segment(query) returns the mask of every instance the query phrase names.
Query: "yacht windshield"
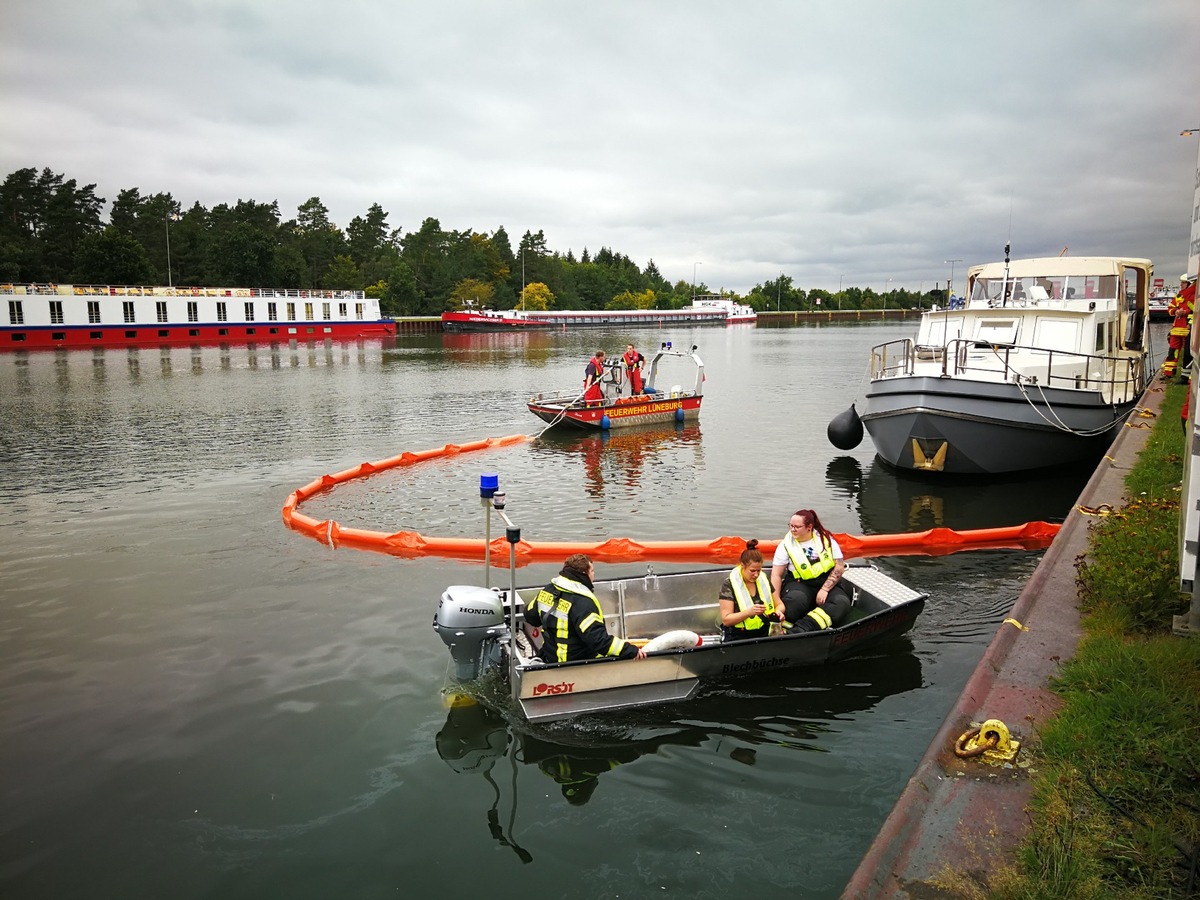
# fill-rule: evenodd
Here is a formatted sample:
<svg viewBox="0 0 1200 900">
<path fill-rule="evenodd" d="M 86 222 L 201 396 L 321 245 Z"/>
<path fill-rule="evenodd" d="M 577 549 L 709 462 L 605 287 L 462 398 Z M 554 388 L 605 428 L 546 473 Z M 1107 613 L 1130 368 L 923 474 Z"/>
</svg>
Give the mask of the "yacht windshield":
<svg viewBox="0 0 1200 900">
<path fill-rule="evenodd" d="M 986 305 L 994 307 L 1035 303 L 1052 300 L 1093 299 L 1117 299 L 1118 279 L 1116 275 L 1075 275 L 1071 276 L 1031 276 L 1002 278 L 977 278 L 974 283 L 970 300 L 973 305 Z"/>
</svg>

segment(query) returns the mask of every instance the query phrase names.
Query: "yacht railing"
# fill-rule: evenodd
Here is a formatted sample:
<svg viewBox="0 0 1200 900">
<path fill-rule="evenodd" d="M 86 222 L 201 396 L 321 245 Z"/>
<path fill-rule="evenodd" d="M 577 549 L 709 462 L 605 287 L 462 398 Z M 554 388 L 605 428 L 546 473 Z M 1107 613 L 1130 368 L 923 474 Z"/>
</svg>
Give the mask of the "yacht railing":
<svg viewBox="0 0 1200 900">
<path fill-rule="evenodd" d="M 960 338 L 949 342 L 943 347 L 915 346 L 911 339 L 902 339 L 878 345 L 871 350 L 871 380 L 915 375 L 918 363 L 925 367 L 925 373 L 941 377 L 966 377 L 1064 389 L 1098 391 L 1111 403 L 1132 402 L 1144 391 L 1146 384 L 1146 364 L 1143 355 L 1124 356 L 1100 355 L 1007 344 L 995 344 Z"/>
</svg>

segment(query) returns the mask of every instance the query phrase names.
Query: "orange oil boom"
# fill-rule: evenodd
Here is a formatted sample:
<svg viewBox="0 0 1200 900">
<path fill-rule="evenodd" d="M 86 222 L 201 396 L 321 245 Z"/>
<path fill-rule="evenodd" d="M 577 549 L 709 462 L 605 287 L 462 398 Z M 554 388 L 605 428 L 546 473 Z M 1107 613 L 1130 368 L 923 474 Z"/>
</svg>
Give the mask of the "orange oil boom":
<svg viewBox="0 0 1200 900">
<path fill-rule="evenodd" d="M 332 520 L 316 520 L 299 512 L 299 506 L 311 497 L 343 483 L 392 468 L 415 465 L 428 460 L 523 443 L 533 439 L 528 435 L 513 435 L 415 452 L 407 452 L 381 461 L 368 462 L 332 475 L 325 475 L 290 494 L 281 510 L 284 523 L 290 528 L 331 547 L 349 547 L 407 558 L 430 556 L 482 561 L 486 552 L 484 539 L 433 537 L 410 531 L 387 533 L 343 526 Z M 1022 525 L 959 531 L 939 527 L 920 532 L 885 535 L 834 534 L 847 558 L 904 555 L 940 555 L 976 549 L 1045 549 L 1057 533 L 1060 525 L 1043 522 L 1030 522 Z M 517 565 L 558 561 L 573 553 L 587 553 L 597 561 L 609 563 L 656 561 L 726 563 L 737 557 L 746 544 L 743 537 L 725 536 L 707 540 L 679 541 L 639 541 L 616 537 L 602 542 L 518 542 L 514 548 Z M 508 545 L 503 537 L 491 541 L 491 554 L 496 566 L 507 567 Z M 774 550 L 776 542 L 760 541 L 759 548 L 769 556 Z"/>
</svg>

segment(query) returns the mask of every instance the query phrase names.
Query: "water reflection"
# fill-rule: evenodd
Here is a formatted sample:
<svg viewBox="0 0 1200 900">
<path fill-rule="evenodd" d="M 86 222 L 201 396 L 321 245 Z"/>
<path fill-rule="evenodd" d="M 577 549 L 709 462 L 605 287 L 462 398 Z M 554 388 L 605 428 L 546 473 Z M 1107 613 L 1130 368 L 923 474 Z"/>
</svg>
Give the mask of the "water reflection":
<svg viewBox="0 0 1200 900">
<path fill-rule="evenodd" d="M 563 457 L 578 457 L 583 465 L 586 492 L 594 498 L 603 498 L 607 486 L 616 485 L 626 488 L 638 486 L 648 461 L 657 460 L 660 465 L 663 452 L 672 449 L 691 449 L 696 454 L 692 464 L 700 466 L 703 451 L 699 424 L 668 423 L 584 434 L 561 429 L 552 429 L 539 436 L 534 452 Z"/>
<path fill-rule="evenodd" d="M 847 497 L 847 503 L 857 506 L 863 533 L 888 534 L 928 530 L 937 527 L 964 530 L 1018 525 L 1032 521 L 1063 522 L 1091 474 L 1089 469 L 1025 474 L 1010 479 L 966 480 L 937 481 L 890 469 L 875 459 L 863 472 L 855 473 L 857 460 L 840 456 L 831 461 L 827 469 L 827 482 L 836 494 Z"/>
</svg>

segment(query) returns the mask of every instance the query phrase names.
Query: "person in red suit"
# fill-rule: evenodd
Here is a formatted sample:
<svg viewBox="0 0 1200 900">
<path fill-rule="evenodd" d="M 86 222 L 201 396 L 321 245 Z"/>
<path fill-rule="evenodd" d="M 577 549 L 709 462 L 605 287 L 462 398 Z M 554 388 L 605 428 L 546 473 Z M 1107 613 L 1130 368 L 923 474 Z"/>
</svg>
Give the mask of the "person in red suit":
<svg viewBox="0 0 1200 900">
<path fill-rule="evenodd" d="M 583 399 L 587 402 L 599 402 L 603 400 L 601 385 L 604 370 L 605 354 L 604 350 L 597 350 L 594 355 L 589 361 L 585 370 Z"/>
<path fill-rule="evenodd" d="M 636 350 L 632 343 L 627 346 L 626 351 L 622 358 L 628 374 L 631 396 L 636 396 L 643 393 L 642 371 L 645 363 L 645 357 Z"/>
<path fill-rule="evenodd" d="M 1188 370 L 1191 362 L 1190 347 L 1190 336 L 1196 289 L 1196 277 L 1185 273 L 1182 279 L 1183 284 L 1178 294 L 1167 310 L 1175 317 L 1168 336 L 1168 353 L 1162 367 L 1164 378 L 1169 379 L 1179 374 L 1182 380 L 1189 377 Z"/>
</svg>

